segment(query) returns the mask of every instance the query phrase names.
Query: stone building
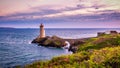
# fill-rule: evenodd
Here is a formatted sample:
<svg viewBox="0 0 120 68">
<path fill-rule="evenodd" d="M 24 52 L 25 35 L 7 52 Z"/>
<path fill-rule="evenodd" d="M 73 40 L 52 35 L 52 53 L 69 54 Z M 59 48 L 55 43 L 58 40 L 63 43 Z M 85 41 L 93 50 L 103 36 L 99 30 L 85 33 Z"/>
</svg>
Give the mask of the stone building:
<svg viewBox="0 0 120 68">
<path fill-rule="evenodd" d="M 118 32 L 116 31 L 110 31 L 110 34 L 113 35 L 118 34 Z"/>
</svg>

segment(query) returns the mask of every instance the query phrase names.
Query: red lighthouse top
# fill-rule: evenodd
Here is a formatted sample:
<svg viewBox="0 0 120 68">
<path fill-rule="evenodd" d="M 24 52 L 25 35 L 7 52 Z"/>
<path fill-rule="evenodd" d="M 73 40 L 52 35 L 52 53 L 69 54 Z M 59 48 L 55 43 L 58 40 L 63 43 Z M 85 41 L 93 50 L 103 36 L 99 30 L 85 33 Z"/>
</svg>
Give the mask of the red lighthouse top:
<svg viewBox="0 0 120 68">
<path fill-rule="evenodd" d="M 43 23 L 42 25 L 41 23 L 40 27 L 44 27 Z"/>
</svg>

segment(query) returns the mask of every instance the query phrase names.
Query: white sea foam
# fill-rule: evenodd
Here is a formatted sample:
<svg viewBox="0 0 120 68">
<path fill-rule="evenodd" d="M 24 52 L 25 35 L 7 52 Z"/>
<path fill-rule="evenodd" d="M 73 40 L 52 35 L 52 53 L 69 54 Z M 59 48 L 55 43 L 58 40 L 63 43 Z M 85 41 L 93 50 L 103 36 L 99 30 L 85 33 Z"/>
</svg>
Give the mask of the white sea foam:
<svg viewBox="0 0 120 68">
<path fill-rule="evenodd" d="M 28 44 L 31 44 L 31 41 L 29 41 Z"/>
<path fill-rule="evenodd" d="M 65 49 L 69 49 L 70 45 L 71 44 L 67 41 L 65 41 L 66 46 L 62 47 Z"/>
<path fill-rule="evenodd" d="M 72 54 L 72 52 L 67 50 L 70 48 L 70 43 L 67 41 L 65 41 L 66 44 L 67 45 L 62 48 L 65 49 L 66 54 Z"/>
</svg>

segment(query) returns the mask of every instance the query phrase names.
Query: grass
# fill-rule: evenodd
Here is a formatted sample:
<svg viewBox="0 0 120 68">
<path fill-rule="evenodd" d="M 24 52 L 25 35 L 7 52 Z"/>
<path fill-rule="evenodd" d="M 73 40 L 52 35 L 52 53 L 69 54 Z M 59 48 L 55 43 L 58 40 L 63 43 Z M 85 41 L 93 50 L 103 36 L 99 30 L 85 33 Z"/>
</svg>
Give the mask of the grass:
<svg viewBox="0 0 120 68">
<path fill-rule="evenodd" d="M 106 35 L 102 36 L 94 38 L 88 39 L 85 44 L 79 46 L 78 51 L 79 52 L 84 50 L 95 49 L 100 49 L 106 47 L 112 47 L 119 46 L 120 44 L 120 35 Z"/>
<path fill-rule="evenodd" d="M 88 39 L 85 44 L 81 45 L 79 45 L 77 53 L 75 53 L 71 55 L 66 55 L 55 57 L 52 59 L 47 61 L 43 61 L 35 62 L 31 64 L 25 66 L 25 68 L 120 68 L 120 35 L 105 35 L 103 36 L 102 36 L 94 38 Z"/>
</svg>

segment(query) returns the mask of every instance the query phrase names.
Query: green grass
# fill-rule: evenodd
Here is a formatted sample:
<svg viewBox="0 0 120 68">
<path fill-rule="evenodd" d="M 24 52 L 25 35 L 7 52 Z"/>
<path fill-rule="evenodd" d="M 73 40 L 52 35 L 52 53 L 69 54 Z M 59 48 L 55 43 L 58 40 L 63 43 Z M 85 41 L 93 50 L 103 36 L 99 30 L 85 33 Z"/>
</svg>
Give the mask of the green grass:
<svg viewBox="0 0 120 68">
<path fill-rule="evenodd" d="M 95 38 L 88 39 L 85 44 L 81 45 L 79 45 L 78 52 L 85 50 L 94 49 L 100 49 L 106 47 L 112 47 L 119 46 L 120 44 L 120 35 L 106 35 L 102 36 Z"/>
<path fill-rule="evenodd" d="M 75 53 L 71 55 L 66 55 L 55 57 L 52 59 L 47 61 L 43 61 L 35 62 L 31 64 L 25 66 L 25 68 L 120 68 L 120 35 L 106 35 L 102 36 L 94 38 L 88 39 L 85 44 L 81 45 L 80 44 L 77 52 L 78 53 Z"/>
</svg>

